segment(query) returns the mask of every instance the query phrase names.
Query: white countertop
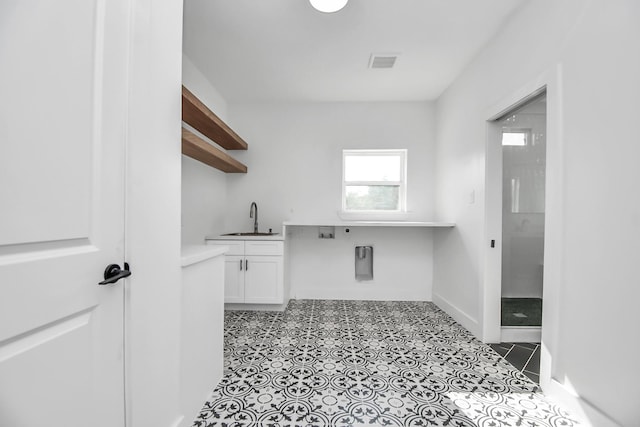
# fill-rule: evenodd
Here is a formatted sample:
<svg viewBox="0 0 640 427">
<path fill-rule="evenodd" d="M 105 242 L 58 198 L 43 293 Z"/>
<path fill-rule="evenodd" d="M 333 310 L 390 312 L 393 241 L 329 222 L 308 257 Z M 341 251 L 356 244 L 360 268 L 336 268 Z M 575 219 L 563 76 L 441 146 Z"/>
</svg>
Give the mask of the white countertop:
<svg viewBox="0 0 640 427">
<path fill-rule="evenodd" d="M 435 222 L 413 221 L 343 221 L 337 220 L 324 222 L 318 221 L 287 221 L 283 222 L 283 226 L 329 226 L 352 227 L 364 226 L 369 227 L 432 227 L 439 228 L 454 227 L 456 223 L 446 222 Z"/>
<path fill-rule="evenodd" d="M 260 240 L 283 241 L 285 237 L 281 234 L 275 234 L 268 236 L 248 236 L 226 235 L 213 235 L 205 236 L 205 240 L 243 240 L 241 241 L 250 240 Z"/>
<path fill-rule="evenodd" d="M 195 245 L 194 245 L 186 245 L 181 248 L 182 267 L 186 267 L 208 259 L 214 258 L 218 256 L 225 255 L 223 254 L 229 250 L 226 246 Z"/>
</svg>

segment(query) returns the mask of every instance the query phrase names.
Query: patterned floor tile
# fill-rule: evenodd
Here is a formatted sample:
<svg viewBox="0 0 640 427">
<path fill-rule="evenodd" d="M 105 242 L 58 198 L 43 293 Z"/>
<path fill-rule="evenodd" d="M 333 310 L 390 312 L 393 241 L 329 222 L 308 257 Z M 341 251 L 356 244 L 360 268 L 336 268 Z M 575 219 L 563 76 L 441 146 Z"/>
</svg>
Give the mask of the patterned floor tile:
<svg viewBox="0 0 640 427">
<path fill-rule="evenodd" d="M 541 394 L 538 386 L 487 346 L 481 343 L 431 302 L 397 302 L 292 300 L 285 312 L 252 312 L 234 311 L 225 313 L 225 375 L 194 422 L 193 427 L 225 426 L 251 427 L 424 426 L 487 427 L 530 426 L 548 427 L 560 425 L 572 427 L 579 425 L 572 417 Z"/>
</svg>

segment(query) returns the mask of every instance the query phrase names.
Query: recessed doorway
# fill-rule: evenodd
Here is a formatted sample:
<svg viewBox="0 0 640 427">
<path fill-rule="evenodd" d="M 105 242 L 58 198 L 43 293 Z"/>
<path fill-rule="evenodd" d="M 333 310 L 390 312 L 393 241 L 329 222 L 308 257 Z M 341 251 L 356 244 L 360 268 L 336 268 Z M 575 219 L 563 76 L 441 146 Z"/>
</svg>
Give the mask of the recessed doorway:
<svg viewBox="0 0 640 427">
<path fill-rule="evenodd" d="M 542 90 L 525 99 L 490 122 L 489 150 L 494 170 L 493 188 L 495 208 L 493 212 L 496 231 L 497 249 L 500 253 L 497 257 L 495 280 L 499 280 L 500 302 L 492 306 L 499 307 L 500 342 L 540 342 L 542 325 L 545 218 L 546 152 L 547 115 L 546 92 Z"/>
</svg>

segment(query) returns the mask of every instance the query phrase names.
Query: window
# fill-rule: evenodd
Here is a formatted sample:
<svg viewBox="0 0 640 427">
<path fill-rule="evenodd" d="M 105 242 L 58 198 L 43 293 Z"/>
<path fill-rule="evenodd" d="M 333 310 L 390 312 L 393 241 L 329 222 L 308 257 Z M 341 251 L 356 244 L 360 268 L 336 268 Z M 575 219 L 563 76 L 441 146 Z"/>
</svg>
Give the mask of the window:
<svg viewBox="0 0 640 427">
<path fill-rule="evenodd" d="M 502 139 L 502 146 L 527 146 L 529 140 L 530 130 L 511 129 L 503 128 Z"/>
<path fill-rule="evenodd" d="M 404 213 L 406 209 L 406 166 L 407 150 L 343 150 L 343 182 L 342 211 L 349 213 Z"/>
</svg>

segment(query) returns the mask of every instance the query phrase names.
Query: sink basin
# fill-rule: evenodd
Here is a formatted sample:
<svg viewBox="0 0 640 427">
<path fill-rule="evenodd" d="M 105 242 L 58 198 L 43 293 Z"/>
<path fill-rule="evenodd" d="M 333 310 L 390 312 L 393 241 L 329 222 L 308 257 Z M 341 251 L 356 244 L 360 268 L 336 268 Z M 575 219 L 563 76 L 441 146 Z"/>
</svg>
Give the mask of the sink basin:
<svg viewBox="0 0 640 427">
<path fill-rule="evenodd" d="M 273 236 L 278 234 L 279 233 L 267 232 L 239 232 L 235 233 L 231 233 L 223 234 L 225 236 Z"/>
</svg>

